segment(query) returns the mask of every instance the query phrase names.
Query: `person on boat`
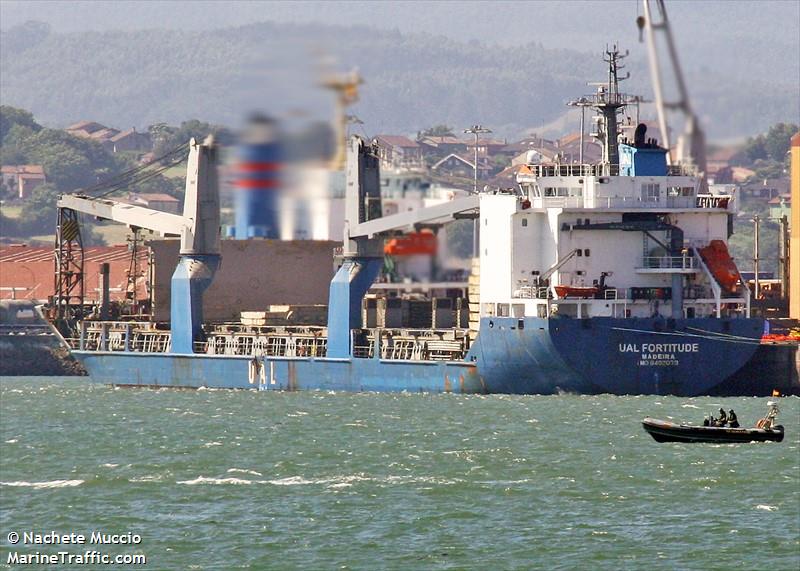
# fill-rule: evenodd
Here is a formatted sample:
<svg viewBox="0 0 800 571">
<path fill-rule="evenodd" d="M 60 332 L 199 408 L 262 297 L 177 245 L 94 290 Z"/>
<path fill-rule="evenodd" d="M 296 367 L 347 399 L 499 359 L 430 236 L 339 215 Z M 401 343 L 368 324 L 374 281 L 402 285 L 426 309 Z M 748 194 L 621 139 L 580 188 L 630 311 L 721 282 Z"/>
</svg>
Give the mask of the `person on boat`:
<svg viewBox="0 0 800 571">
<path fill-rule="evenodd" d="M 720 427 L 724 427 L 727 423 L 728 419 L 725 410 L 721 407 L 719 411 L 720 415 L 717 421 L 716 425 Z"/>
<path fill-rule="evenodd" d="M 707 427 L 712 425 L 713 420 L 713 416 L 711 417 L 707 416 L 704 418 L 703 425 L 705 427 Z"/>
<path fill-rule="evenodd" d="M 738 422 L 738 419 L 733 409 L 730 409 L 729 413 L 728 414 L 728 425 L 732 428 L 737 428 L 740 426 Z"/>
</svg>

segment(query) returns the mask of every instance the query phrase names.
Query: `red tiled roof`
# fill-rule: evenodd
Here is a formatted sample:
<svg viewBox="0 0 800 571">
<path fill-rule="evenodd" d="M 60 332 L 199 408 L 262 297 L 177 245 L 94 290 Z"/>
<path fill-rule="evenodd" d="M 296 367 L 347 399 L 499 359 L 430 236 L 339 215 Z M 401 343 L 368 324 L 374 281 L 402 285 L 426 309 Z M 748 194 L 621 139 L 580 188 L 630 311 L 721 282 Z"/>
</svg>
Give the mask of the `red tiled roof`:
<svg viewBox="0 0 800 571">
<path fill-rule="evenodd" d="M 65 131 L 83 131 L 89 134 L 102 129 L 107 128 L 103 125 L 93 121 L 81 121 L 67 127 Z"/>
<path fill-rule="evenodd" d="M 425 142 L 429 141 L 435 144 L 466 144 L 464 141 L 454 136 L 425 136 L 420 142 Z"/>
<path fill-rule="evenodd" d="M 39 165 L 7 165 L 1 167 L 0 170 L 3 174 L 25 174 L 44 175 L 43 166 Z"/>
<path fill-rule="evenodd" d="M 405 148 L 415 148 L 419 147 L 419 144 L 405 136 L 393 135 L 377 135 L 376 138 L 379 142 L 382 142 L 390 146 L 393 146 Z"/>
<path fill-rule="evenodd" d="M 117 142 L 131 135 L 137 135 L 145 137 L 149 137 L 146 133 L 142 133 L 138 132 L 134 129 L 129 129 L 124 131 L 119 132 L 111 138 L 111 142 Z"/>
</svg>

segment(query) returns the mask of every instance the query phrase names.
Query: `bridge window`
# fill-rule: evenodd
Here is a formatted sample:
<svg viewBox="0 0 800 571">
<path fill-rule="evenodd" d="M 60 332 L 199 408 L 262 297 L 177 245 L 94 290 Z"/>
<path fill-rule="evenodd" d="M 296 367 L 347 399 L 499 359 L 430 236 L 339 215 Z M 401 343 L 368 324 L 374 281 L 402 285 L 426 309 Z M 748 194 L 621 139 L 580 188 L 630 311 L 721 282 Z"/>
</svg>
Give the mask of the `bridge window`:
<svg viewBox="0 0 800 571">
<path fill-rule="evenodd" d="M 655 202 L 659 201 L 660 197 L 660 185 L 657 183 L 646 183 L 641 185 L 641 197 L 642 201 L 649 202 Z"/>
</svg>

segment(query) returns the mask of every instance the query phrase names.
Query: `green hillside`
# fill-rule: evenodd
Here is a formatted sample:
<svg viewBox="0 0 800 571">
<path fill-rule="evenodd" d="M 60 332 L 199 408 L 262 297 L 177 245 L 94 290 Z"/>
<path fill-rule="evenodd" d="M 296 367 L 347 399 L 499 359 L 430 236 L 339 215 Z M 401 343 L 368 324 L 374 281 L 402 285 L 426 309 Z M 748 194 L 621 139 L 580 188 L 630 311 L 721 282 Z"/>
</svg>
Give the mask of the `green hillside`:
<svg viewBox="0 0 800 571">
<path fill-rule="evenodd" d="M 602 79 L 605 71 L 599 53 L 590 54 L 569 50 L 552 50 L 535 43 L 517 47 L 501 47 L 475 42 L 460 42 L 436 36 L 366 28 L 263 23 L 210 31 L 159 30 L 69 33 L 52 33 L 45 24 L 28 23 L 0 33 L 0 96 L 5 104 L 31 110 L 42 123 L 61 127 L 78 120 L 91 119 L 125 128 L 132 126 L 142 128 L 161 121 L 176 124 L 192 116 L 231 126 L 239 125 L 247 112 L 259 109 L 282 117 L 302 110 L 306 116 L 329 117 L 331 112 L 331 96 L 316 88 L 319 62 L 333 61 L 339 69 L 359 68 L 366 81 L 360 103 L 353 109 L 368 134 L 392 132 L 411 133 L 432 124 L 468 125 L 479 121 L 508 138 L 550 122 L 564 114 L 566 101 L 590 90 L 586 81 Z M 760 132 L 778 121 L 795 121 L 797 86 L 762 80 L 743 81 L 709 69 L 688 76 L 696 106 L 706 122 L 711 137 L 733 137 Z M 633 77 L 624 85 L 629 91 L 650 94 L 642 44 L 627 46 L 633 51 L 627 66 Z"/>
</svg>

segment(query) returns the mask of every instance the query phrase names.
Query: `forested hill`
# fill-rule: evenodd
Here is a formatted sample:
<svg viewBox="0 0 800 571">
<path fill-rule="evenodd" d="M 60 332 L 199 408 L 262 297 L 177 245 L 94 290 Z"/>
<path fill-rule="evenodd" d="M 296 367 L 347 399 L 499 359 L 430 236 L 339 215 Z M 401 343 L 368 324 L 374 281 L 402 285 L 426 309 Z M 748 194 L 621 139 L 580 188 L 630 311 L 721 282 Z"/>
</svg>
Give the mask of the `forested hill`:
<svg viewBox="0 0 800 571">
<path fill-rule="evenodd" d="M 550 49 L 535 43 L 517 47 L 501 47 L 420 34 L 410 34 L 360 27 L 273 24 L 269 22 L 210 31 L 182 31 L 168 30 L 54 33 L 45 24 L 29 23 L 0 33 L 0 98 L 4 104 L 31 110 L 42 123 L 58 127 L 87 118 L 122 128 L 133 126 L 141 128 L 161 121 L 176 123 L 193 118 L 236 126 L 247 112 L 258 109 L 277 115 L 298 115 L 298 109 L 317 117 L 329 117 L 332 97 L 313 87 L 318 78 L 315 63 L 333 59 L 340 70 L 358 67 L 365 79 L 360 102 L 352 111 L 362 120 L 365 133 L 411 133 L 439 122 L 460 127 L 480 122 L 493 128 L 498 135 L 513 137 L 563 116 L 565 101 L 588 92 L 587 82 L 605 77 L 599 46 L 596 54 Z M 738 137 L 762 131 L 778 121 L 797 121 L 798 88 L 796 78 L 744 82 L 709 69 L 688 75 L 691 94 L 712 138 Z M 650 95 L 643 44 L 632 45 L 627 69 L 633 77 L 623 85 L 628 91 Z"/>
</svg>

